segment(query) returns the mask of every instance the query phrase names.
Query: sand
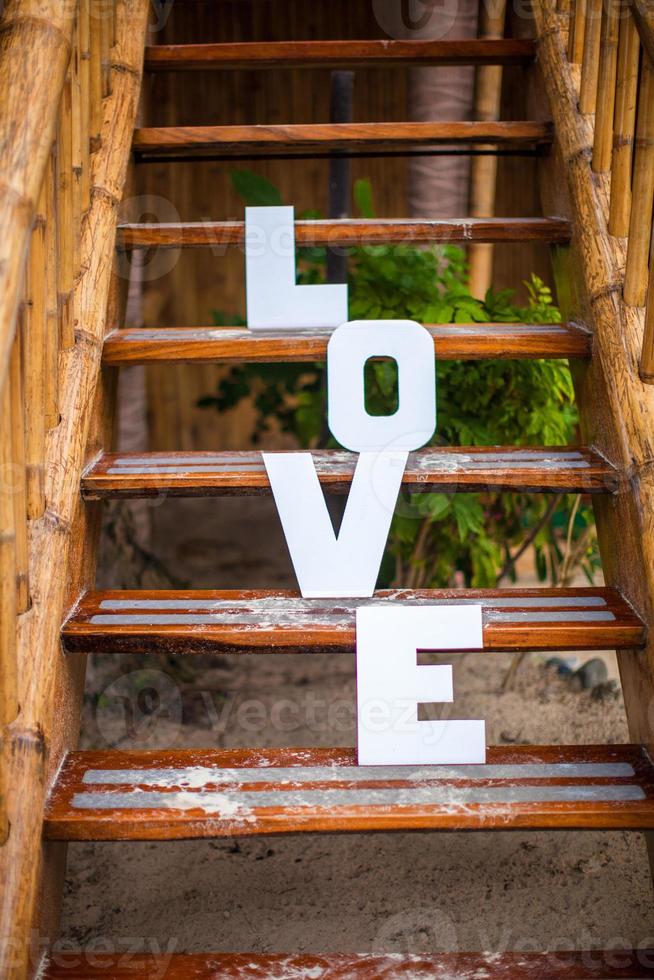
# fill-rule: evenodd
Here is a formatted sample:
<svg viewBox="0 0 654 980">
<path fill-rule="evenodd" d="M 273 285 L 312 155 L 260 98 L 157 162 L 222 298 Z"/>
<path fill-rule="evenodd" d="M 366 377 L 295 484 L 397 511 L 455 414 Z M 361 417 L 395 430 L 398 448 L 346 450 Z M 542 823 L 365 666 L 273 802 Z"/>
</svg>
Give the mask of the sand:
<svg viewBox="0 0 654 980">
<path fill-rule="evenodd" d="M 71 844 L 61 930 L 64 946 L 87 949 L 136 948 L 146 951 L 403 951 L 549 949 L 654 946 L 654 903 L 643 835 L 619 832 L 477 832 L 297 837 L 162 843 Z M 82 736 L 83 747 L 232 746 L 318 746 L 354 744 L 354 664 L 352 655 L 293 656 L 185 658 L 181 672 L 162 659 L 94 657 L 89 673 Z M 467 654 L 455 660 L 455 703 L 450 717 L 485 718 L 491 744 L 621 742 L 629 740 L 621 696 L 576 691 L 545 664 L 545 657 L 531 654 L 521 666 L 513 692 L 498 693 L 511 659 L 508 655 Z M 285 587 L 294 582 L 270 500 L 172 501 L 153 509 L 155 552 L 177 577 L 199 587 Z M 138 691 L 152 682 L 168 697 L 169 710 L 154 723 L 138 711 Z M 112 572 L 112 549 L 105 550 L 104 584 L 130 584 Z M 125 695 L 135 709 L 130 724 L 112 694 Z M 615 676 L 615 661 L 608 657 L 609 671 Z"/>
</svg>

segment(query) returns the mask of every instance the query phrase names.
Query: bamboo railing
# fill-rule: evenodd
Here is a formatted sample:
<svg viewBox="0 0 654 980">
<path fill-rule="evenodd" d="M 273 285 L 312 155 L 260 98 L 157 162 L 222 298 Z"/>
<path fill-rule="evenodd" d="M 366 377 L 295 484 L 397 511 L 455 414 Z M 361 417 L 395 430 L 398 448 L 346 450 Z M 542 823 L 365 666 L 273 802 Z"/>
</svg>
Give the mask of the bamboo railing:
<svg viewBox="0 0 654 980">
<path fill-rule="evenodd" d="M 43 519 L 46 509 L 47 434 L 59 425 L 61 396 L 58 383 L 60 353 L 76 345 L 76 286 L 82 275 L 81 229 L 91 202 L 91 153 L 98 148 L 103 97 L 109 94 L 108 53 L 113 39 L 116 0 L 6 0 L 0 35 L 0 210 L 0 732 L 6 749 L 6 728 L 16 719 L 20 707 L 18 644 L 19 621 L 32 607 L 30 539 L 31 523 Z M 0 843 L 6 841 L 8 832 L 5 788 L 0 782 Z M 103 85 L 92 85 L 96 75 Z"/>
<path fill-rule="evenodd" d="M 581 66 L 579 109 L 583 113 L 596 113 L 591 167 L 595 174 L 610 174 L 610 202 L 608 230 L 612 236 L 627 239 L 623 291 L 624 303 L 630 307 L 645 307 L 644 333 L 640 363 L 640 378 L 647 384 L 654 384 L 654 273 L 652 244 L 652 224 L 654 209 L 654 8 L 645 0 L 572 0 L 568 11 L 559 3 L 559 10 L 570 18 L 568 60 Z"/>
<path fill-rule="evenodd" d="M 124 193 L 140 93 L 149 0 L 7 0 L 5 22 L 0 24 L 0 144 L 12 150 L 0 160 L 0 248 L 10 241 L 14 269 L 10 273 L 0 260 L 0 522 L 0 731 L 3 747 L 0 774 L 12 790 L 0 803 L 3 836 L 0 855 L 0 977 L 18 980 L 39 971 L 30 938 L 37 928 L 45 938 L 56 930 L 56 903 L 38 897 L 57 893 L 62 866 L 61 853 L 41 846 L 44 799 L 64 756 L 76 744 L 84 664 L 63 656 L 59 637 L 61 623 L 72 602 L 93 580 L 99 510 L 80 501 L 81 470 L 106 442 L 113 385 L 100 369 L 104 337 L 122 318 L 121 284 L 114 271 L 117 212 Z M 15 288 L 15 303 L 6 302 L 5 292 Z M 20 207 L 11 211 L 11 197 L 20 199 Z"/>
</svg>

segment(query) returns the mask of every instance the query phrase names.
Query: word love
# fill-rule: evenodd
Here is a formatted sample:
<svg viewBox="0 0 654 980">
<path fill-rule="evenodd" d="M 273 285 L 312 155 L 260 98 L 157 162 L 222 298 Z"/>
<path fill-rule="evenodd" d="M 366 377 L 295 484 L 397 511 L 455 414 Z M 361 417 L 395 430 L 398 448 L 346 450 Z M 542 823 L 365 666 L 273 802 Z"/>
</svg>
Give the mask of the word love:
<svg viewBox="0 0 654 980">
<path fill-rule="evenodd" d="M 264 453 L 262 455 L 303 598 L 372 598 L 409 454 L 427 444 L 436 427 L 436 378 L 433 342 L 425 328 L 411 320 L 347 321 L 347 285 L 297 285 L 293 208 L 247 208 L 246 213 L 246 276 L 248 327 L 253 330 L 332 328 L 327 351 L 328 428 L 339 444 L 359 455 L 340 529 L 336 535 L 310 452 Z M 419 651 L 483 648 L 481 606 L 413 605 L 363 606 L 357 609 L 358 763 L 363 764 L 477 763 L 485 761 L 485 727 L 483 721 L 418 721 L 419 704 L 453 702 L 452 666 L 418 664 Z M 365 366 L 371 359 L 392 359 L 397 366 L 397 411 L 385 416 L 370 416 L 365 407 Z"/>
<path fill-rule="evenodd" d="M 336 327 L 330 339 L 327 353 L 328 423 L 332 435 L 344 448 L 360 453 L 339 534 L 335 534 L 311 454 L 302 452 L 262 454 L 302 595 L 306 597 L 372 597 L 409 453 L 427 443 L 434 433 L 436 421 L 436 381 L 433 342 L 423 326 L 411 321 L 347 321 L 347 285 L 296 285 L 294 215 L 292 207 L 246 208 L 246 273 L 248 328 L 256 330 Z M 365 409 L 364 369 L 368 360 L 383 357 L 396 361 L 398 382 L 398 409 L 392 416 L 371 416 Z"/>
</svg>

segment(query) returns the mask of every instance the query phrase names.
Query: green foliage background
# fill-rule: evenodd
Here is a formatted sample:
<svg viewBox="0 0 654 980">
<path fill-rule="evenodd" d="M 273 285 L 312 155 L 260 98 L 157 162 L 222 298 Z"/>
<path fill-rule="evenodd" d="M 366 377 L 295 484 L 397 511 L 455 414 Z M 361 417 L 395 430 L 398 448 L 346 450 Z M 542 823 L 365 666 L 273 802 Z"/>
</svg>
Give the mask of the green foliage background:
<svg viewBox="0 0 654 980">
<path fill-rule="evenodd" d="M 513 561 L 529 542 L 534 544 L 539 578 L 563 585 L 579 565 L 591 581 L 598 564 L 592 509 L 574 496 L 483 492 L 454 494 L 401 494 L 380 576 L 380 586 L 445 587 L 463 582 L 472 587 L 489 587 L 515 575 Z M 541 360 L 533 361 L 437 361 L 438 418 L 434 446 L 564 445 L 574 441 L 577 420 L 571 378 L 566 361 Z M 527 306 L 515 306 L 513 291 L 488 292 L 483 302 L 470 296 L 464 251 L 454 246 L 424 249 L 409 245 L 352 248 L 349 259 L 349 319 L 412 319 L 424 323 L 511 322 L 559 322 L 560 316 L 547 286 L 534 275 L 527 284 Z M 201 400 L 202 405 L 224 411 L 251 397 L 256 407 L 255 444 L 274 425 L 294 435 L 302 448 L 336 446 L 326 426 L 325 364 L 252 364 L 234 367 L 221 382 L 217 391 Z M 383 361 L 367 366 L 367 409 L 376 415 L 394 410 L 395 366 Z M 278 190 L 264 178 L 243 169 L 232 174 L 233 186 L 247 205 L 282 205 Z M 298 249 L 298 282 L 313 283 L 325 281 L 325 249 Z M 360 216 L 374 218 L 371 183 L 358 180 L 353 191 Z M 215 311 L 213 320 L 219 325 L 243 323 L 238 317 Z M 313 212 L 301 215 L 305 218 L 320 216 Z"/>
</svg>

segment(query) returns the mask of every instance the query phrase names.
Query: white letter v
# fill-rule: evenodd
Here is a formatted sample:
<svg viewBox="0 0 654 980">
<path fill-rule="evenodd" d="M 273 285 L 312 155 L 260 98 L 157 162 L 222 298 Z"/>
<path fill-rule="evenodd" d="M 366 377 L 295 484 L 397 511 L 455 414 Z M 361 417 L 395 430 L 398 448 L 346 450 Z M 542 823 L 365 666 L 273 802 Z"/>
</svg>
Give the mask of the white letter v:
<svg viewBox="0 0 654 980">
<path fill-rule="evenodd" d="M 263 453 L 263 458 L 301 592 L 304 598 L 339 597 L 371 597 L 374 591 L 389 530 L 408 457 L 408 452 L 365 452 L 359 456 L 339 534 L 335 534 L 311 453 Z"/>
</svg>

